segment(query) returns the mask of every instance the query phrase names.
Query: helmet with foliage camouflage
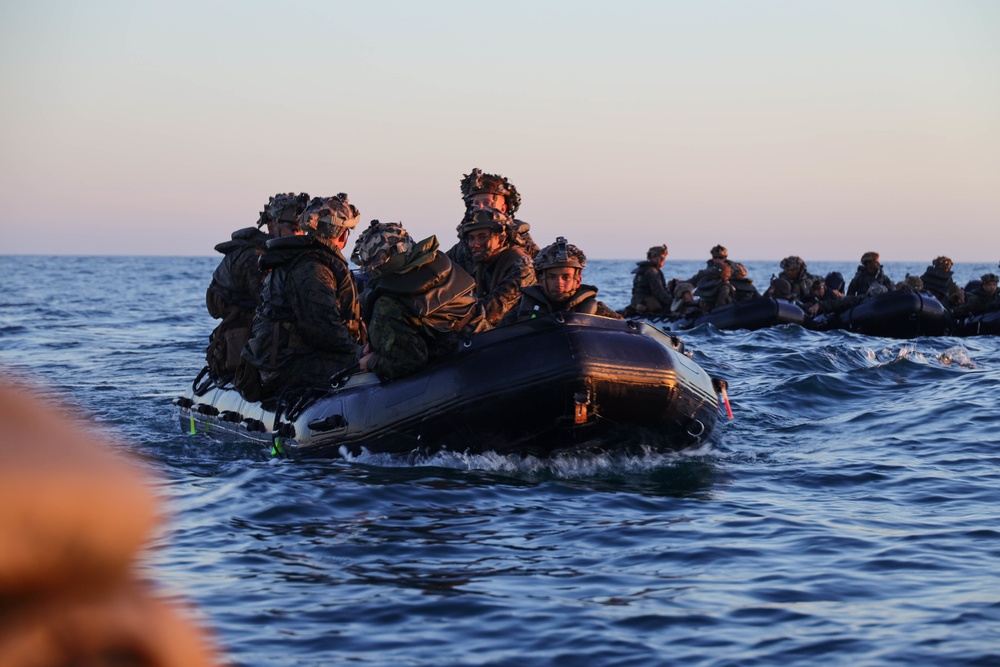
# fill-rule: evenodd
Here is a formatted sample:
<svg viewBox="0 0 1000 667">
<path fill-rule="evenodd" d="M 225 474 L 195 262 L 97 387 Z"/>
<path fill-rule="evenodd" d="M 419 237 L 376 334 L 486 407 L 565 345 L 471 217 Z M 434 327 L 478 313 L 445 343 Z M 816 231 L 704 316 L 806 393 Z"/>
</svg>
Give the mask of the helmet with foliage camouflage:
<svg viewBox="0 0 1000 667">
<path fill-rule="evenodd" d="M 339 238 L 344 231 L 352 229 L 357 225 L 360 215 L 358 209 L 349 203 L 347 193 L 340 193 L 335 196 L 325 198 L 317 197 L 313 199 L 299 216 L 298 220 L 300 229 L 321 241 L 326 241 Z"/>
<path fill-rule="evenodd" d="M 583 269 L 586 264 L 586 256 L 580 249 L 573 245 L 568 243 L 564 237 L 560 236 L 555 242 L 539 251 L 534 258 L 534 268 L 537 273 L 550 268 L 570 268 Z"/>
<path fill-rule="evenodd" d="M 647 259 L 653 259 L 662 257 L 666 257 L 668 254 L 668 249 L 666 244 L 662 244 L 664 245 L 654 246 L 649 248 L 647 252 Z"/>
<path fill-rule="evenodd" d="M 861 258 L 861 264 L 865 264 L 871 262 L 878 263 L 880 258 L 879 253 L 874 251 L 868 251 L 863 254 Z"/>
<path fill-rule="evenodd" d="M 470 205 L 472 196 L 478 194 L 489 194 L 500 195 L 504 197 L 507 209 L 506 213 L 511 216 L 519 209 L 521 197 L 514 185 L 510 183 L 506 177 L 494 174 L 487 174 L 478 168 L 474 168 L 470 174 L 464 175 L 461 181 L 461 192 L 467 207 Z"/>
<path fill-rule="evenodd" d="M 998 284 L 998 276 L 992 273 L 982 274 L 981 279 L 981 284 L 991 283 Z"/>
<path fill-rule="evenodd" d="M 258 229 L 266 224 L 289 223 L 295 223 L 309 201 L 309 195 L 305 193 L 279 193 L 269 198 L 269 202 L 260 213 L 257 223 Z"/>
<path fill-rule="evenodd" d="M 728 250 L 724 247 L 720 245 L 716 245 L 711 249 L 710 254 L 713 259 L 727 259 L 728 255 Z"/>
<path fill-rule="evenodd" d="M 953 263 L 951 259 L 946 256 L 938 256 L 933 260 L 932 264 L 935 268 L 946 272 L 951 270 Z"/>
<path fill-rule="evenodd" d="M 922 292 L 924 288 L 922 277 L 907 273 L 902 284 L 909 290 L 915 292 Z"/>
<path fill-rule="evenodd" d="M 797 269 L 806 270 L 806 265 L 803 259 L 797 256 L 789 256 L 780 261 L 780 268 L 787 271 Z"/>
<path fill-rule="evenodd" d="M 732 273 L 731 278 L 739 279 L 743 279 L 747 277 L 747 272 L 746 268 L 743 264 L 739 263 L 732 262 L 730 264 L 732 268 Z"/>
<path fill-rule="evenodd" d="M 517 231 L 517 226 L 513 219 L 496 209 L 490 207 L 469 211 L 457 229 L 459 238 L 464 240 L 470 232 L 483 229 L 489 230 L 493 233 L 504 234 L 509 242 Z"/>
<path fill-rule="evenodd" d="M 392 271 L 385 271 L 392 259 L 397 256 L 402 255 L 412 250 L 415 244 L 412 238 L 399 222 L 382 223 L 378 220 L 372 220 L 368 228 L 362 231 L 357 240 L 351 257 L 352 261 L 362 268 L 367 275 L 373 278 L 377 278 Z"/>
</svg>

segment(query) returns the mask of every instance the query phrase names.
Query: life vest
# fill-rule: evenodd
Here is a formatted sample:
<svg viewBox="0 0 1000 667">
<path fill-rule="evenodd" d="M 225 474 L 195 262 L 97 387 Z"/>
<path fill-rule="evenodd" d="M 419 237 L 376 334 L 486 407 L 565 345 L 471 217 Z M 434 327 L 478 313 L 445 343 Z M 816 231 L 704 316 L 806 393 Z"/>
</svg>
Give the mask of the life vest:
<svg viewBox="0 0 1000 667">
<path fill-rule="evenodd" d="M 945 271 L 933 266 L 929 266 L 921 277 L 925 290 L 936 297 L 943 303 L 947 304 L 947 295 L 949 286 L 953 284 L 952 271 Z"/>
<path fill-rule="evenodd" d="M 539 284 L 522 288 L 522 297 L 519 304 L 517 314 L 517 320 L 520 321 L 557 312 L 571 312 L 595 315 L 598 311 L 597 288 L 589 285 L 581 285 L 572 297 L 562 302 L 553 303 L 548 298 Z"/>
</svg>

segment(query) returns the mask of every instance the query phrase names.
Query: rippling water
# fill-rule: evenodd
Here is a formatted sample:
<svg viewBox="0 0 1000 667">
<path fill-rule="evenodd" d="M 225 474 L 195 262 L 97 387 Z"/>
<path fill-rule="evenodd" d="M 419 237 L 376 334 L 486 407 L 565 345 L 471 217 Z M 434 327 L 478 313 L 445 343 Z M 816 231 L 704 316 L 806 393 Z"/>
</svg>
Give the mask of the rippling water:
<svg viewBox="0 0 1000 667">
<path fill-rule="evenodd" d="M 198 371 L 212 322 L 203 308 L 204 291 L 217 261 L 213 258 L 66 258 L 0 257 L 0 366 L 65 399 L 103 428 L 113 446 L 139 452 L 161 480 L 159 490 L 173 516 L 146 559 L 149 576 L 196 603 L 233 665 L 770 665 L 779 664 L 922 665 L 1000 665 L 1000 471 L 998 399 L 1000 348 L 997 337 L 896 340 L 786 327 L 754 332 L 689 331 L 683 339 L 705 370 L 728 379 L 736 420 L 725 423 L 718 438 L 696 452 L 643 458 L 563 458 L 552 461 L 444 455 L 418 466 L 391 458 L 297 462 L 270 460 L 255 445 L 226 445 L 181 433 L 171 401 Z M 594 261 L 585 272 L 612 308 L 627 303 L 632 262 Z M 996 266 L 958 264 L 955 269 L 960 284 Z M 750 275 L 765 285 L 777 263 L 749 263 Z M 668 262 L 667 275 L 690 276 L 702 262 Z M 854 264 L 817 264 L 814 273 L 838 269 L 850 279 Z M 924 265 L 886 265 L 896 280 Z"/>
</svg>

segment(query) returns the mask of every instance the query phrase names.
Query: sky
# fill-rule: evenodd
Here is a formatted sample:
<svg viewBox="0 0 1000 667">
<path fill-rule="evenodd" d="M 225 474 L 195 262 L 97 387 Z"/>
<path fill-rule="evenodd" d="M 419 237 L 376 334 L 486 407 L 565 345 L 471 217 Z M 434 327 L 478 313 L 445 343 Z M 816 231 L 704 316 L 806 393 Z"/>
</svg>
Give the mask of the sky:
<svg viewBox="0 0 1000 667">
<path fill-rule="evenodd" d="M 293 191 L 323 197 L 346 191 L 364 220 L 400 221 L 418 240 L 435 233 L 447 249 L 462 214 L 459 180 L 474 167 L 507 176 L 522 194 L 521 217 L 543 247 L 561 235 L 596 259 L 643 259 L 647 247 L 667 243 L 672 259 L 707 259 L 711 246 L 724 244 L 736 260 L 764 260 L 799 254 L 808 261 L 856 261 L 866 250 L 880 251 L 883 261 L 926 261 L 945 253 L 958 263 L 1000 260 L 1000 3 L 992 0 L 676 1 L 339 2 L 7 0 L 0 9 L 0 254 L 208 255 L 236 229 L 252 225 L 271 194 Z"/>
</svg>

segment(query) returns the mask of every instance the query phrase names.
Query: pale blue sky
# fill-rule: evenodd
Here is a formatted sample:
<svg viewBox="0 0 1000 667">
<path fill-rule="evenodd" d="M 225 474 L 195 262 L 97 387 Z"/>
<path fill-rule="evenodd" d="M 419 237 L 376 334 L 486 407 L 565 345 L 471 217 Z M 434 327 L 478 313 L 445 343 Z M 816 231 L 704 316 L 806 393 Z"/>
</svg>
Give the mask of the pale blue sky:
<svg viewBox="0 0 1000 667">
<path fill-rule="evenodd" d="M 401 220 L 418 238 L 435 233 L 448 248 L 462 211 L 458 182 L 473 166 L 508 176 L 524 195 L 520 213 L 542 245 L 563 234 L 594 258 L 640 258 L 648 246 L 667 242 L 674 258 L 701 258 L 720 242 L 738 259 L 771 259 L 797 253 L 808 260 L 855 260 L 867 249 L 879 250 L 885 260 L 928 260 L 943 252 L 957 261 L 998 261 L 1000 251 L 1000 2 L 858 1 L 816 2 L 536 2 L 6 2 L 0 10 L 0 136 L 1 252 L 77 254 L 208 254 L 235 229 L 252 223 L 270 194 L 294 190 L 322 196 L 347 191 L 365 219 Z"/>
</svg>

